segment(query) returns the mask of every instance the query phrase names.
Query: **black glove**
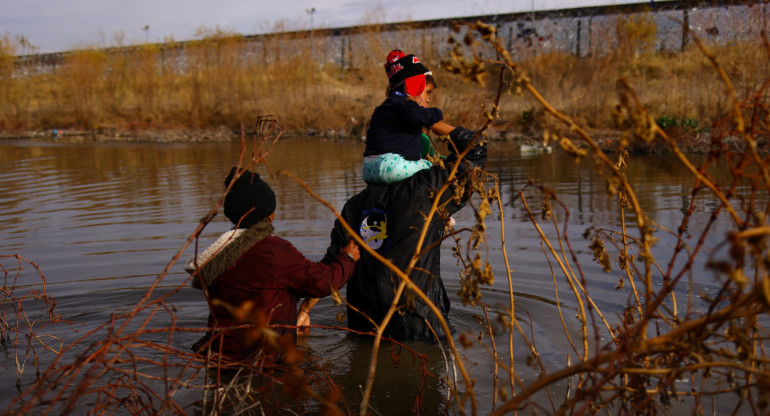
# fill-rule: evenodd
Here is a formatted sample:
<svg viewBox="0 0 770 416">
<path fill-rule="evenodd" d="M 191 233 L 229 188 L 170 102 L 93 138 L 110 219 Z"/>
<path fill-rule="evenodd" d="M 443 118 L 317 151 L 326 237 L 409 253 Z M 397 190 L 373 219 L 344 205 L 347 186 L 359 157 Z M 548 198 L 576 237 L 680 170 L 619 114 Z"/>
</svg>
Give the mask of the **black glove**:
<svg viewBox="0 0 770 416">
<path fill-rule="evenodd" d="M 476 133 L 475 131 L 469 130 L 461 126 L 457 126 L 450 134 L 451 141 L 460 153 L 464 151 L 474 140 Z M 487 160 L 487 146 L 481 142 L 482 137 L 478 137 L 474 146 L 467 154 L 464 160 L 470 163 L 475 167 L 481 167 L 483 168 Z M 450 149 L 450 154 L 454 153 L 454 149 Z"/>
</svg>

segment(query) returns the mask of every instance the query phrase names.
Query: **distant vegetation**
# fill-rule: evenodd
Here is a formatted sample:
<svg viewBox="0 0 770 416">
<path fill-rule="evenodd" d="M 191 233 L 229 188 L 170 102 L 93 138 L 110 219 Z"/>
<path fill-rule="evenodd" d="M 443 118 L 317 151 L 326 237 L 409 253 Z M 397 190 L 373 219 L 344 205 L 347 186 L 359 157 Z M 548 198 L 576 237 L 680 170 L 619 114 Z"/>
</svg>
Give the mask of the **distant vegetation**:
<svg viewBox="0 0 770 416">
<path fill-rule="evenodd" d="M 374 106 L 383 99 L 386 80 L 382 62 L 389 49 L 397 46 L 417 54 L 436 73 L 439 85 L 435 104 L 443 108 L 448 122 L 472 127 L 484 122 L 481 106 L 493 96 L 494 91 L 470 84 L 465 78 L 441 69 L 448 47 L 444 39 L 427 39 L 407 29 L 395 34 L 371 26 L 347 47 L 345 63 L 326 58 L 320 53 L 331 48 L 329 37 L 290 35 L 265 39 L 257 48 L 243 36 L 217 31 L 204 32 L 199 40 L 186 43 L 183 50 L 174 50 L 154 43 L 136 47 L 84 49 L 65 54 L 62 63 L 50 67 L 16 62 L 14 56 L 30 47 L 23 38 L 0 38 L 0 131 L 7 135 L 25 131 L 78 130 L 112 132 L 127 132 L 147 130 L 200 130 L 225 129 L 236 133 L 253 124 L 259 115 L 276 115 L 289 133 L 314 131 L 361 135 Z M 691 135 L 705 130 L 731 110 L 722 84 L 718 82 L 710 62 L 692 43 L 680 53 L 661 52 L 654 49 L 656 24 L 650 14 L 620 20 L 605 40 L 596 29 L 591 42 L 602 45 L 603 53 L 579 58 L 570 53 L 541 51 L 511 57 L 523 68 L 546 99 L 592 131 L 614 131 L 612 109 L 616 104 L 615 81 L 624 77 L 638 92 L 640 100 L 656 120 L 683 120 L 698 128 L 681 129 Z M 764 83 L 768 66 L 768 54 L 756 52 L 763 47 L 761 38 L 724 45 L 710 45 L 740 95 Z M 545 117 L 545 111 L 530 97 L 507 100 L 489 134 L 539 136 L 545 128 L 559 128 Z"/>
</svg>

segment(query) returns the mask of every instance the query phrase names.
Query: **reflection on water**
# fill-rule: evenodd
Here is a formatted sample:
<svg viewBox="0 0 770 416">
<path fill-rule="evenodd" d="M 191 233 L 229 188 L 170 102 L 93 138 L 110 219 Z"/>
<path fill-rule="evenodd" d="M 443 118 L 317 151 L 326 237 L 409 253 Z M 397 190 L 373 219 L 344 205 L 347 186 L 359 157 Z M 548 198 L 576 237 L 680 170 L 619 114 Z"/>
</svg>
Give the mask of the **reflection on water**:
<svg viewBox="0 0 770 416">
<path fill-rule="evenodd" d="M 0 231 L 0 255 L 17 254 L 40 266 L 48 283 L 47 292 L 57 300 L 57 309 L 65 318 L 82 323 L 81 331 L 103 323 L 113 313 L 131 309 L 177 253 L 200 220 L 219 199 L 225 175 L 239 158 L 239 143 L 174 144 L 56 143 L 29 141 L 0 141 Z M 590 252 L 582 232 L 591 227 L 620 228 L 617 202 L 606 196 L 606 183 L 587 160 L 579 163 L 559 153 L 522 157 L 514 144 L 491 143 L 488 170 L 499 176 L 504 203 L 505 236 L 516 299 L 517 316 L 537 337 L 544 364 L 551 367 L 564 367 L 569 350 L 557 314 L 551 270 L 543 256 L 540 241 L 517 194 L 522 191 L 537 216 L 542 196 L 528 181 L 554 189 L 564 209 L 553 203 L 560 228 L 567 221 L 570 243 L 578 253 Z M 331 205 L 340 209 L 345 200 L 363 187 L 359 172 L 364 144 L 358 140 L 283 139 L 268 158 L 271 171 L 291 170 Z M 676 230 L 690 201 L 693 184 L 690 174 L 668 157 L 633 157 L 626 172 L 644 209 L 660 227 Z M 311 260 L 320 260 L 325 250 L 334 216 L 290 178 L 278 175 L 270 181 L 277 195 L 276 234 L 288 239 Z M 359 400 L 369 357 L 368 342 L 336 331 L 317 330 L 302 346 L 329 360 L 331 371 L 352 403 Z M 416 397 L 410 359 L 404 358 L 395 370 L 388 352 L 380 361 L 374 408 L 392 406 L 395 399 L 407 412 Z M 590 262 L 581 264 L 597 305 L 612 317 L 622 311 L 630 293 L 616 290 L 619 275 L 602 273 L 599 266 Z M 456 296 L 459 287 L 458 266 L 446 244 L 442 272 L 453 302 L 451 318 L 458 331 L 479 334 L 478 309 L 463 306 Z M 493 317 L 509 302 L 500 238 L 500 221 L 487 221 L 491 263 L 498 279 L 484 297 Z M 201 292 L 186 288 L 171 298 L 183 326 L 204 326 L 207 310 Z M 482 348 L 464 350 L 478 386 L 491 386 L 493 362 Z M 429 369 L 438 377 L 444 377 L 451 365 L 435 346 L 412 346 L 430 357 Z M 13 363 L 0 363 L 3 407 L 17 392 L 9 386 L 16 381 Z M 337 308 L 328 299 L 320 303 L 312 323 L 337 327 Z M 425 406 L 433 410 L 443 403 L 445 391 L 434 378 L 428 382 Z M 201 244 L 207 245 L 230 225 L 221 213 L 204 231 Z M 161 284 L 161 291 L 178 286 L 188 277 L 176 263 Z M 715 205 L 702 204 L 689 224 L 694 231 L 706 223 Z M 657 252 L 669 258 L 675 239 L 664 232 L 658 232 Z M 458 228 L 473 224 L 473 212 L 467 208 L 456 215 Z M 36 285 L 40 278 L 34 273 L 21 273 L 16 285 Z M 481 409 L 491 407 L 492 390 L 479 389 Z M 198 335 L 179 334 L 175 342 L 181 349 L 193 343 Z M 517 364 L 517 372 L 525 381 L 537 375 L 527 365 Z M 706 273 L 695 280 L 706 292 L 714 285 Z M 67 345 L 81 334 L 63 331 L 57 333 Z M 717 223 L 716 237 L 729 228 L 728 223 Z M 564 296 L 560 301 L 569 311 L 575 301 Z M 193 245 L 182 253 L 182 261 L 194 252 Z M 568 318 L 569 331 L 577 333 L 578 326 Z M 506 336 L 499 335 L 498 346 L 507 346 Z M 271 172 L 260 166 L 259 173 L 268 178 Z M 522 346 L 516 356 L 524 358 L 526 349 Z M 544 227 L 551 237 L 553 228 Z M 717 178 L 726 172 L 714 171 Z M 156 322 L 160 328 L 169 322 Z"/>
</svg>

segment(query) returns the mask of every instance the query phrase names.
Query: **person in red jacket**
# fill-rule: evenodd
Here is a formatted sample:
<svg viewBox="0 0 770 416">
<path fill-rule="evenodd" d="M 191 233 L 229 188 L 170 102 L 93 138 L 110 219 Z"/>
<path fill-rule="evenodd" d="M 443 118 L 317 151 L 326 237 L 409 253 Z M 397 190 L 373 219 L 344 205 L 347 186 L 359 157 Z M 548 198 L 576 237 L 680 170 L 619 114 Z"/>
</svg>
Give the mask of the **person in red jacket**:
<svg viewBox="0 0 770 416">
<path fill-rule="evenodd" d="M 276 200 L 273 191 L 256 173 L 233 167 L 225 181 L 225 187 L 235 180 L 224 201 L 224 213 L 236 228 L 225 233 L 196 259 L 188 262 L 185 268 L 192 276 L 192 287 L 207 290 L 210 301 L 209 332 L 192 347 L 197 353 L 204 353 L 209 349 L 233 359 L 253 363 L 257 360 L 268 362 L 280 357 L 280 345 L 288 340 L 296 344 L 297 303 L 300 297 L 318 298 L 328 296 L 335 290 L 342 288 L 352 276 L 359 256 L 358 246 L 351 240 L 331 262 L 318 263 L 308 260 L 288 241 L 273 235 L 273 222 Z"/>
</svg>

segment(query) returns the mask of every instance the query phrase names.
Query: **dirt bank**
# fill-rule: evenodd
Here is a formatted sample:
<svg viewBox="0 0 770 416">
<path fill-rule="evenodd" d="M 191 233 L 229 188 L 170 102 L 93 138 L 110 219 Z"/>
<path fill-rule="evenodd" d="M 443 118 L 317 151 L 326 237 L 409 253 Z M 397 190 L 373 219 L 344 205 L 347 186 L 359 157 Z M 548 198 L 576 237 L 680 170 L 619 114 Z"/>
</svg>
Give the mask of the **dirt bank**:
<svg viewBox="0 0 770 416">
<path fill-rule="evenodd" d="M 57 142 L 69 143 L 90 141 L 94 142 L 169 143 L 189 142 L 193 143 L 208 142 L 226 142 L 238 139 L 242 135 L 248 139 L 253 138 L 254 131 L 237 132 L 224 127 L 216 129 L 154 129 L 132 130 L 105 129 L 81 130 L 9 131 L 0 131 L 0 140 L 29 139 L 49 140 Z M 746 146 L 739 136 L 729 135 L 715 141 L 710 131 L 695 132 L 674 128 L 665 130 L 681 150 L 687 153 L 703 153 L 711 151 L 715 145 L 721 145 L 723 149 L 742 151 Z M 502 131 L 491 127 L 485 133 L 485 137 L 491 141 L 513 142 L 529 146 L 543 146 L 543 136 L 530 133 L 524 134 L 517 131 Z M 305 136 L 324 138 L 356 138 L 364 140 L 360 133 L 340 130 L 321 131 L 310 129 L 304 132 L 294 131 L 284 131 L 282 138 Z M 603 151 L 612 152 L 616 150 L 622 133 L 618 131 L 606 130 L 589 133 Z M 650 143 L 632 142 L 627 149 L 633 153 L 663 153 L 672 151 L 662 138 L 657 137 Z M 762 154 L 770 154 L 770 138 L 760 137 L 757 141 L 757 150 Z M 548 144 L 552 150 L 559 151 L 560 145 L 552 140 Z M 572 139 L 580 147 L 589 147 L 576 138 Z"/>
</svg>

